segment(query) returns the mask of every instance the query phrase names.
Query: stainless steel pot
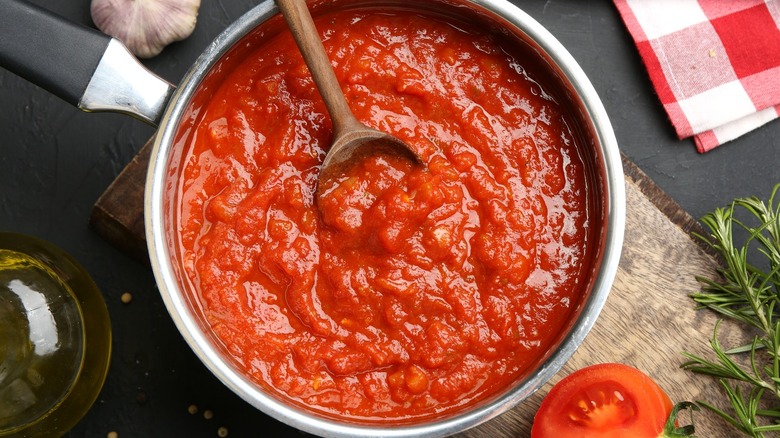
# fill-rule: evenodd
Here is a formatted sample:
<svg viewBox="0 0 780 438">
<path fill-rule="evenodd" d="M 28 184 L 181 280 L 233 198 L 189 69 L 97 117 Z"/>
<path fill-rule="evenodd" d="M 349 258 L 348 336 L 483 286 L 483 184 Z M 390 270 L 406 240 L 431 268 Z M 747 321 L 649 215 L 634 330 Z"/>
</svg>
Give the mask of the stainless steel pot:
<svg viewBox="0 0 780 438">
<path fill-rule="evenodd" d="M 153 270 L 166 306 L 178 329 L 199 358 L 223 383 L 256 408 L 281 421 L 305 431 L 324 436 L 363 437 L 439 437 L 467 429 L 497 416 L 523 401 L 552 377 L 577 349 L 593 325 L 606 300 L 616 272 L 622 245 L 625 219 L 625 192 L 620 154 L 607 114 L 595 90 L 575 60 L 555 38 L 531 17 L 505 0 L 429 0 L 413 2 L 393 0 L 319 1 L 310 4 L 315 16 L 335 4 L 339 7 L 401 7 L 414 10 L 469 16 L 497 29 L 533 54 L 565 91 L 585 142 L 583 153 L 596 175 L 594 179 L 600 198 L 603 225 L 598 240 L 597 258 L 588 287 L 571 321 L 547 355 L 540 359 L 536 367 L 504 391 L 454 416 L 398 427 L 348 423 L 315 415 L 265 391 L 246 377 L 233 365 L 187 290 L 176 248 L 176 184 L 188 133 L 194 128 L 200 109 L 226 70 L 222 67 L 227 60 L 240 57 L 255 44 L 285 28 L 274 2 L 266 0 L 244 15 L 218 36 L 198 59 L 176 88 L 145 70 L 118 42 L 82 29 L 76 29 L 39 10 L 13 0 L 10 9 L 0 20 L 0 28 L 26 33 L 16 39 L 35 38 L 42 21 L 48 33 L 57 32 L 58 36 L 44 38 L 36 48 L 17 53 L 16 44 L 4 35 L 0 40 L 0 64 L 31 79 L 86 111 L 122 111 L 159 126 L 148 174 L 145 197 L 146 235 Z M 70 84 L 61 85 L 62 71 L 45 72 L 55 56 L 70 64 L 74 49 L 79 52 L 75 72 L 65 74 Z M 48 50 L 51 42 L 64 42 L 70 49 L 57 48 L 45 59 L 30 60 L 30 54 Z M 91 44 L 73 43 L 73 31 L 90 40 Z M 36 26 L 21 22 L 31 18 L 38 22 Z"/>
</svg>

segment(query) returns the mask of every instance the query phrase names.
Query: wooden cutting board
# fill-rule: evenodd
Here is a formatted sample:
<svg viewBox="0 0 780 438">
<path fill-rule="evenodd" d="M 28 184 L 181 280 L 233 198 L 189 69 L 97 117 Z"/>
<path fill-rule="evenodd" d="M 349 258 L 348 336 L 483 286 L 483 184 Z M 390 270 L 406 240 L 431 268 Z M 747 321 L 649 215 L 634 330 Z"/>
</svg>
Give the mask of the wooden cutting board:
<svg viewBox="0 0 780 438">
<path fill-rule="evenodd" d="M 550 386 L 571 372 L 588 365 L 603 362 L 620 362 L 632 365 L 648 373 L 668 392 L 673 401 L 692 400 L 707 400 L 723 408 L 725 397 L 716 381 L 706 376 L 695 375 L 679 368 L 684 359 L 680 353 L 685 351 L 711 358 L 709 343 L 717 317 L 710 311 L 697 311 L 688 295 L 698 290 L 697 275 L 715 277 L 716 262 L 691 235 L 691 231 L 701 231 L 699 224 L 684 211 L 629 160 L 623 157 L 627 199 L 627 214 L 625 241 L 618 272 L 608 300 L 591 333 L 558 375 L 522 405 L 478 427 L 463 433 L 460 437 L 528 437 L 534 414 Z M 151 147 L 150 140 L 95 204 L 90 221 L 93 228 L 111 243 L 142 261 L 148 261 L 144 237 L 143 190 Z M 723 421 L 711 413 L 703 411 L 695 416 L 698 437 L 725 437 L 737 435 Z M 724 322 L 718 332 L 725 346 L 733 346 L 745 336 L 738 327 Z"/>
</svg>

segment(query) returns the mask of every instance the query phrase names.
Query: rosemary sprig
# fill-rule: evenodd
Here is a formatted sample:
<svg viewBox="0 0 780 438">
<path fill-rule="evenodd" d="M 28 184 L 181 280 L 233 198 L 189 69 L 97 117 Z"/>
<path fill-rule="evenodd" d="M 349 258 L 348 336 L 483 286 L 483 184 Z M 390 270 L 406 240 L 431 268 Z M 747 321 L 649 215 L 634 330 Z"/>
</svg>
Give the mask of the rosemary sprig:
<svg viewBox="0 0 780 438">
<path fill-rule="evenodd" d="M 780 191 L 780 183 L 774 187 L 767 204 L 754 197 L 736 199 L 728 208 L 720 208 L 706 215 L 701 221 L 710 231 L 710 236 L 696 235 L 720 255 L 724 266 L 718 269 L 719 281 L 697 276 L 702 289 L 691 296 L 700 306 L 708 308 L 727 318 L 752 328 L 755 333 L 752 342 L 726 351 L 718 339 L 719 320 L 715 326 L 710 344 L 715 357 L 710 359 L 683 352 L 687 360 L 681 365 L 684 369 L 718 378 L 731 405 L 730 412 L 716 408 L 713 404 L 704 401 L 698 404 L 717 414 L 745 435 L 755 437 L 764 437 L 766 432 L 780 432 L 780 311 L 774 312 L 780 304 L 780 202 L 775 205 L 775 197 Z M 735 226 L 739 233 L 746 233 L 743 245 L 735 243 Z"/>
</svg>

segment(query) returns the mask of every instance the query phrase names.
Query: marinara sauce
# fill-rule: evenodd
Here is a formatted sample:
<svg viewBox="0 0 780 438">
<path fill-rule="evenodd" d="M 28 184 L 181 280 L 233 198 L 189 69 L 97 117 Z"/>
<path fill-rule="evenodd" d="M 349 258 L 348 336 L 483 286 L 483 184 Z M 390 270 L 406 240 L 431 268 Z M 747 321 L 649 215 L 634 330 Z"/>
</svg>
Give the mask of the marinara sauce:
<svg viewBox="0 0 780 438">
<path fill-rule="evenodd" d="M 586 172 L 563 109 L 494 35 L 439 18 L 400 11 L 389 13 L 340 11 L 319 18 L 316 23 L 355 117 L 410 144 L 428 164 L 424 170 L 396 157 L 379 154 L 356 162 L 328 192 L 319 209 L 313 198 L 320 166 L 331 139 L 330 118 L 291 36 L 285 32 L 256 50 L 233 70 L 206 107 L 185 160 L 179 210 L 182 252 L 186 271 L 209 323 L 239 366 L 260 385 L 317 412 L 366 421 L 405 421 L 454 411 L 501 390 L 536 361 L 554 339 L 579 298 L 586 269 L 589 220 Z"/>
</svg>

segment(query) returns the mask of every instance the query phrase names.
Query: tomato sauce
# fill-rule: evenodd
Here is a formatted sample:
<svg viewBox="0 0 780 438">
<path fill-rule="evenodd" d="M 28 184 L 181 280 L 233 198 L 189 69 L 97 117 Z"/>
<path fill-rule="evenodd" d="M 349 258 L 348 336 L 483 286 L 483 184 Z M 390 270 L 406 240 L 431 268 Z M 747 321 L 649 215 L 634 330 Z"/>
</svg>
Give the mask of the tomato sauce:
<svg viewBox="0 0 780 438">
<path fill-rule="evenodd" d="M 428 164 L 424 170 L 396 157 L 380 154 L 354 163 L 328 192 L 319 208 L 313 200 L 319 169 L 331 137 L 330 119 L 291 36 L 285 32 L 257 49 L 229 74 L 205 109 L 185 161 L 180 190 L 180 244 L 188 276 L 209 323 L 237 364 L 258 384 L 321 414 L 346 416 L 357 421 L 411 420 L 459 409 L 502 390 L 537 360 L 558 334 L 580 297 L 589 258 L 588 230 L 593 219 L 588 207 L 586 170 L 564 109 L 495 35 L 442 19 L 401 11 L 390 13 L 343 11 L 321 17 L 316 22 L 355 117 L 410 144 Z"/>
</svg>

